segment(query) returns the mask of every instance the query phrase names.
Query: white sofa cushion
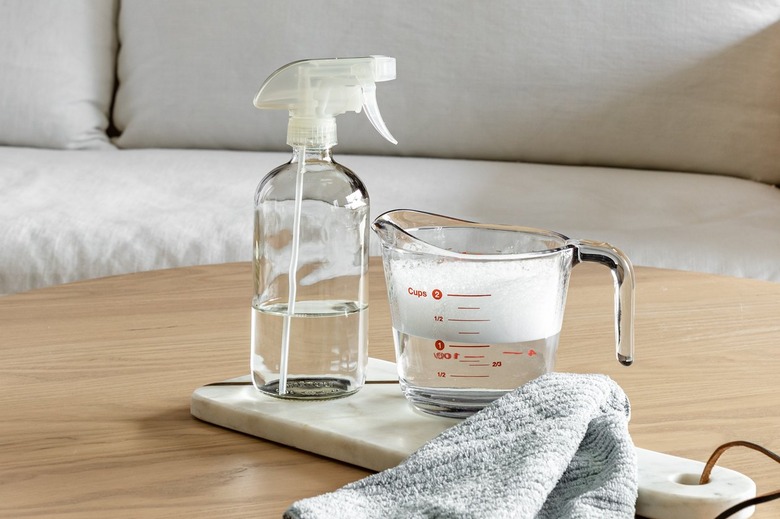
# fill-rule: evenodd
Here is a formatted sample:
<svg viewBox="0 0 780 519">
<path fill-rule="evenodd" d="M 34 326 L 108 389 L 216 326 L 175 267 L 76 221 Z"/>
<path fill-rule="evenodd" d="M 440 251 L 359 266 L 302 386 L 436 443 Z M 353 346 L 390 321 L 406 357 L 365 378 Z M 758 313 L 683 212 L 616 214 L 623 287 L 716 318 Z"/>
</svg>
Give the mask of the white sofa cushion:
<svg viewBox="0 0 780 519">
<path fill-rule="evenodd" d="M 124 3 L 118 20 L 121 40 L 118 68 L 120 82 L 115 111 L 120 147 L 190 147 L 270 150 L 284 148 L 286 114 L 259 114 L 250 102 L 265 77 L 284 63 L 301 58 L 378 54 L 397 57 L 398 80 L 378 86 L 379 105 L 391 130 L 400 143 L 396 150 L 374 133 L 360 114 L 339 118 L 340 152 L 390 154 L 611 166 L 728 174 L 780 184 L 780 66 L 780 3 L 757 0 L 607 0 L 595 3 L 552 0 L 477 2 L 466 0 L 323 2 L 235 0 L 227 3 L 208 0 L 136 0 Z"/>
<path fill-rule="evenodd" d="M 0 145 L 64 148 L 113 148 L 106 134 L 114 86 L 116 49 L 116 0 L 0 0 Z"/>
<path fill-rule="evenodd" d="M 86 152 L 0 147 L 0 294 L 93 277 L 177 266 L 251 260 L 254 189 L 266 172 L 286 160 L 287 154 L 194 150 L 117 150 Z M 385 211 L 402 207 L 427 210 L 478 221 L 524 225 L 558 230 L 572 237 L 607 241 L 623 249 L 637 265 L 667 267 L 780 281 L 780 189 L 747 180 L 723 176 L 589 167 L 569 167 L 521 163 L 367 156 L 343 156 L 341 162 L 355 170 L 365 183 L 371 197 L 372 218 Z M 372 232 L 372 254 L 379 252 Z"/>
</svg>

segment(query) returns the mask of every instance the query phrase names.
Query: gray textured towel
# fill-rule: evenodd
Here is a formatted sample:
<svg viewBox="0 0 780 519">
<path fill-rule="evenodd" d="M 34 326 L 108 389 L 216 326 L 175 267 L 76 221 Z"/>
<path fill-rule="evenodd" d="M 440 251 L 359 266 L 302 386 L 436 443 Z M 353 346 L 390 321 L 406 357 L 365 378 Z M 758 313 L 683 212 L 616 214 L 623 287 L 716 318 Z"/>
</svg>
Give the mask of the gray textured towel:
<svg viewBox="0 0 780 519">
<path fill-rule="evenodd" d="M 633 518 L 637 493 L 637 468 L 635 452 L 627 427 L 630 411 L 628 399 L 618 385 L 606 376 L 551 373 L 529 382 L 431 440 L 398 466 L 349 484 L 334 492 L 296 502 L 284 515 L 289 519 L 334 518 Z"/>
</svg>

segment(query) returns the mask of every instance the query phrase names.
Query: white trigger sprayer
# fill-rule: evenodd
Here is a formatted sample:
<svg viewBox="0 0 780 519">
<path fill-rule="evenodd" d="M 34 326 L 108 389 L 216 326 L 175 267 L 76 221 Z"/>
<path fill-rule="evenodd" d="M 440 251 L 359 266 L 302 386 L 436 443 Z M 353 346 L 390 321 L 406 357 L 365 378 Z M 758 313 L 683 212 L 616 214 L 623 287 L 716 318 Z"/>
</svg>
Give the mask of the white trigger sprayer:
<svg viewBox="0 0 780 519">
<path fill-rule="evenodd" d="M 287 142 L 294 149 L 291 161 L 271 171 L 259 184 L 255 198 L 254 274 L 255 284 L 252 319 L 252 351 L 251 364 L 253 383 L 263 393 L 286 398 L 311 399 L 333 398 L 354 393 L 364 384 L 367 359 L 367 292 L 369 200 L 365 187 L 355 174 L 332 159 L 331 149 L 337 142 L 336 115 L 364 110 L 375 129 L 390 142 L 395 143 L 378 110 L 375 83 L 395 79 L 395 59 L 383 56 L 307 60 L 290 63 L 269 76 L 254 99 L 256 108 L 289 110 Z"/>
<path fill-rule="evenodd" d="M 395 79 L 395 58 L 381 56 L 371 56 L 358 58 L 340 58 L 297 61 L 284 66 L 267 78 L 254 100 L 255 107 L 262 109 L 283 109 L 289 111 L 287 144 L 294 147 L 304 145 L 318 146 L 336 143 L 336 132 L 335 117 L 349 111 L 359 113 L 364 108 L 371 123 L 380 134 L 393 144 L 397 143 L 386 127 L 378 108 L 376 97 L 376 83 Z"/>
</svg>

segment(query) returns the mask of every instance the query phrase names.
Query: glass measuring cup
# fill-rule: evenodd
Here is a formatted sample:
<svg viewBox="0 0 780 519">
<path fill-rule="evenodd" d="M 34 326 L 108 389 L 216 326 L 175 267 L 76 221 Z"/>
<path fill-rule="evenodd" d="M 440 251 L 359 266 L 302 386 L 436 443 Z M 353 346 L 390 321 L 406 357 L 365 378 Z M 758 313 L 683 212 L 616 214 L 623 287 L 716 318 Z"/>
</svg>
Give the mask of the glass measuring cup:
<svg viewBox="0 0 780 519">
<path fill-rule="evenodd" d="M 570 272 L 573 266 L 585 260 L 600 263 L 612 269 L 615 289 L 615 317 L 616 357 L 621 364 L 628 366 L 633 360 L 634 277 L 631 263 L 621 251 L 605 243 L 572 239 L 555 232 L 515 226 L 481 224 L 413 210 L 396 210 L 385 213 L 374 220 L 372 227 L 381 240 L 383 263 L 388 292 L 398 372 L 402 390 L 409 401 L 420 410 L 441 416 L 462 417 L 474 413 L 500 396 L 553 369 L 562 322 Z"/>
</svg>

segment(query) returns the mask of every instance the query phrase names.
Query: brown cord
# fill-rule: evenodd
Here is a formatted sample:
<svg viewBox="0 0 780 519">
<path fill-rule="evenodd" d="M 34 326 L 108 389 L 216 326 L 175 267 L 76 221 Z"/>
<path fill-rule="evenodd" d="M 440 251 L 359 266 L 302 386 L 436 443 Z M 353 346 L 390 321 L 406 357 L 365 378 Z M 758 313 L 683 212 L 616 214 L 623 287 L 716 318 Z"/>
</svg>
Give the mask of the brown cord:
<svg viewBox="0 0 780 519">
<path fill-rule="evenodd" d="M 705 466 L 698 484 L 707 484 L 710 480 L 710 475 L 717 461 L 724 452 L 730 448 L 736 446 L 746 447 L 757 451 L 780 463 L 780 455 L 752 442 L 738 440 L 726 443 L 717 448 L 710 457 Z M 725 519 L 745 508 L 780 498 L 780 490 L 763 494 L 741 502 L 720 513 L 715 519 Z"/>
</svg>

